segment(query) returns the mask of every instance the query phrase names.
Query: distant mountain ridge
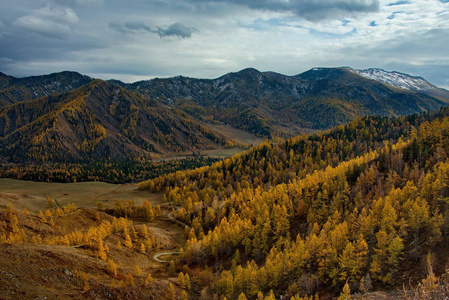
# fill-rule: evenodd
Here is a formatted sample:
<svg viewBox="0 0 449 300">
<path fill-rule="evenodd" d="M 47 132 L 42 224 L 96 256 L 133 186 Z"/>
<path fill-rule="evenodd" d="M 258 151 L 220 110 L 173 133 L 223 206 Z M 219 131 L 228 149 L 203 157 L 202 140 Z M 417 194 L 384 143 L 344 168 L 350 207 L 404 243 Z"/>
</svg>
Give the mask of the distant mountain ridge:
<svg viewBox="0 0 449 300">
<path fill-rule="evenodd" d="M 48 75 L 37 76 L 18 78 L 13 77 L 0 73 L 0 107 L 6 105 L 14 103 L 19 101 L 35 99 L 41 97 L 70 91 L 78 88 L 91 82 L 93 78 L 76 72 L 64 71 L 65 72 L 55 73 Z"/>
<path fill-rule="evenodd" d="M 404 115 L 425 110 L 434 110 L 446 105 L 444 101 L 449 101 L 449 91 L 443 90 L 428 84 L 427 89 L 417 92 L 413 90 L 395 88 L 380 81 L 360 75 L 356 70 L 344 68 L 316 68 L 294 76 L 288 76 L 272 72 L 260 72 L 251 68 L 234 73 L 230 73 L 215 79 L 199 79 L 180 77 L 156 79 L 128 84 L 119 84 L 129 90 L 134 91 L 180 109 L 205 109 L 207 113 L 220 122 L 224 122 L 259 135 L 265 136 L 276 132 L 287 135 L 295 135 L 305 128 L 322 129 L 345 123 L 361 115 L 377 115 L 389 116 Z M 416 81 L 415 77 L 409 76 L 410 86 Z M 248 118 L 248 122 L 240 122 Z M 435 93 L 441 97 L 435 98 Z"/>
<path fill-rule="evenodd" d="M 343 124 L 365 115 L 397 116 L 438 109 L 449 102 L 449 91 L 437 88 L 421 78 L 395 72 L 388 72 L 378 69 L 358 70 L 344 67 L 340 68 L 316 68 L 294 76 L 288 76 L 273 72 L 263 72 L 250 68 L 227 74 L 215 79 L 197 79 L 180 76 L 169 78 L 159 78 L 127 84 L 117 80 L 99 81 L 72 71 L 18 79 L 0 73 L 0 156 L 17 160 L 66 160 L 107 157 L 111 158 L 145 156 L 155 153 L 162 154 L 173 154 L 223 147 L 230 147 L 239 143 L 247 143 L 248 137 L 253 141 L 255 137 L 268 138 L 275 136 L 290 137 L 306 132 L 324 129 Z"/>
</svg>

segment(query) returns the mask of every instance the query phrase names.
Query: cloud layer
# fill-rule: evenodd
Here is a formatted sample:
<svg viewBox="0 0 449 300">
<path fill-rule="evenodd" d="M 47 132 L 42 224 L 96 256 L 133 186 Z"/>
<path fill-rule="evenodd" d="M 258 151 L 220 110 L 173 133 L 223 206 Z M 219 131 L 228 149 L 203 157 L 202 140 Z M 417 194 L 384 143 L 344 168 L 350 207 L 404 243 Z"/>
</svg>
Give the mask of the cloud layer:
<svg viewBox="0 0 449 300">
<path fill-rule="evenodd" d="M 79 19 L 74 11 L 70 8 L 51 8 L 47 6 L 42 8 L 33 10 L 30 14 L 18 18 L 13 22 L 13 26 L 17 26 L 25 30 L 38 33 L 44 36 L 59 38 L 62 38 L 71 32 L 71 25 L 78 23 Z"/>
<path fill-rule="evenodd" d="M 308 20 L 315 21 L 326 19 L 332 19 L 351 16 L 361 13 L 370 13 L 378 11 L 380 5 L 378 0 L 305 0 L 239 0 L 213 0 L 216 2 L 220 2 L 231 3 L 246 6 L 252 9 L 291 13 L 299 17 L 302 17 Z M 214 2 L 209 0 L 193 0 L 197 2 Z"/>
<path fill-rule="evenodd" d="M 128 22 L 122 23 L 118 21 L 114 21 L 109 24 L 109 28 L 113 29 L 118 32 L 125 34 L 133 34 L 145 32 L 148 33 L 153 33 L 157 34 L 162 38 L 176 37 L 181 39 L 190 38 L 193 32 L 197 31 L 197 29 L 185 25 L 181 23 L 177 22 L 166 27 L 157 26 L 155 30 L 152 29 L 142 21 L 138 21 Z"/>
<path fill-rule="evenodd" d="M 188 27 L 181 23 L 178 22 L 171 25 L 166 28 L 160 27 L 158 27 L 157 31 L 156 31 L 161 38 L 166 37 L 176 37 L 184 39 L 185 38 L 189 38 L 191 37 L 193 32 L 198 30 L 192 27 Z"/>
<path fill-rule="evenodd" d="M 131 81 L 160 76 L 182 75 L 205 78 L 217 77 L 225 73 L 249 67 L 294 75 L 316 66 L 329 67 L 346 65 L 356 68 L 378 67 L 422 76 L 437 85 L 449 87 L 449 3 L 445 0 L 264 0 L 38 0 L 25 2 L 14 0 L 3 0 L 0 11 L 0 72 L 16 76 L 25 76 L 70 70 L 105 79 L 114 78 Z"/>
</svg>

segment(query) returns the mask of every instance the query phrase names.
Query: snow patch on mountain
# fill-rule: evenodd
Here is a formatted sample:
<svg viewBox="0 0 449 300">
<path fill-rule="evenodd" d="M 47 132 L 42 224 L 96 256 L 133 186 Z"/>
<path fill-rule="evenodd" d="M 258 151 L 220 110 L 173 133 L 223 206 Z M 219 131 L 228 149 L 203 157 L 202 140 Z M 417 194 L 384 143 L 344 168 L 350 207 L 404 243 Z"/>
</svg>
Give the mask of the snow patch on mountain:
<svg viewBox="0 0 449 300">
<path fill-rule="evenodd" d="M 422 78 L 409 75 L 393 71 L 394 72 L 389 72 L 382 69 L 376 68 L 371 68 L 369 69 L 361 70 L 355 69 L 351 69 L 351 71 L 363 77 L 396 87 L 407 90 L 418 92 L 427 91 L 437 88 Z"/>
</svg>

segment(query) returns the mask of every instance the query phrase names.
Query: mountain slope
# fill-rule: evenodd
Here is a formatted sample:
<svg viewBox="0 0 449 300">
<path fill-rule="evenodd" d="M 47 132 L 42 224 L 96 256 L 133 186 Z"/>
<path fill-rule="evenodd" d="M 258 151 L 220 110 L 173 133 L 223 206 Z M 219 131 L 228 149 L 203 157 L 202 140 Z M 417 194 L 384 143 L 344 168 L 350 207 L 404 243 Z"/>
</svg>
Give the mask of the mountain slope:
<svg viewBox="0 0 449 300">
<path fill-rule="evenodd" d="M 316 100 L 326 100 L 323 105 L 328 108 L 323 111 L 331 109 L 335 111 L 334 115 L 330 114 L 325 114 L 314 124 L 317 126 L 324 122 L 327 126 L 332 125 L 341 124 L 343 120 L 348 121 L 348 117 L 347 112 L 351 112 L 355 115 L 370 115 L 391 116 L 406 115 L 427 110 L 435 110 L 443 106 L 448 105 L 442 101 L 426 94 L 420 94 L 407 90 L 391 87 L 377 81 L 366 79 L 346 68 L 315 68 L 294 77 L 304 82 L 310 83 L 308 90 L 308 95 L 313 95 Z M 344 109 L 339 109 L 339 105 L 345 105 L 346 109 L 346 115 Z M 340 113 L 340 120 L 334 117 Z M 325 117 L 331 118 L 326 122 Z"/>
<path fill-rule="evenodd" d="M 87 76 L 74 72 L 64 71 L 66 72 L 55 73 L 48 75 L 27 77 L 23 78 L 16 78 L 0 73 L 0 107 L 17 102 L 27 100 L 35 99 L 44 96 L 70 91 L 80 87 L 92 81 L 93 79 Z"/>
<path fill-rule="evenodd" d="M 426 110 L 434 110 L 446 105 L 443 101 L 432 96 L 434 92 L 426 94 L 429 89 L 418 92 L 398 88 L 367 78 L 348 68 L 316 68 L 295 76 L 287 76 L 271 72 L 260 72 L 254 69 L 246 69 L 239 72 L 227 74 L 219 78 L 211 80 L 178 77 L 137 82 L 132 84 L 115 83 L 146 96 L 159 100 L 166 104 L 180 109 L 201 118 L 225 123 L 261 136 L 270 136 L 274 134 L 290 136 L 304 132 L 304 129 L 322 129 L 345 123 L 363 115 L 377 115 L 390 116 L 405 115 Z"/>
<path fill-rule="evenodd" d="M 155 101 L 150 100 L 111 85 L 101 80 L 95 80 L 87 85 L 68 93 L 44 97 L 33 100 L 20 102 L 0 109 L 0 154 L 15 161 L 32 160 L 46 161 L 71 159 L 116 158 L 147 156 L 151 153 L 179 152 L 213 148 L 226 143 L 226 139 L 203 126 L 180 111 L 167 108 Z"/>
<path fill-rule="evenodd" d="M 438 298 L 447 297 L 447 267 L 449 254 L 444 246 L 448 241 L 449 220 L 448 189 L 449 160 L 448 153 L 449 109 L 445 108 L 436 113 L 425 113 L 396 118 L 385 118 L 369 116 L 318 134 L 297 137 L 280 143 L 266 142 L 242 154 L 203 168 L 164 176 L 139 184 L 140 188 L 155 192 L 165 190 L 165 196 L 177 209 L 175 216 L 192 227 L 184 254 L 185 263 L 192 267 L 211 267 L 219 262 L 223 267 L 218 278 L 207 289 L 234 300 L 242 293 L 254 300 L 259 293 L 274 293 L 276 298 L 311 297 L 317 292 L 322 299 L 337 298 L 344 286 L 347 292 L 363 294 L 369 291 L 408 289 L 415 299 L 424 299 L 426 294 Z"/>
<path fill-rule="evenodd" d="M 215 125 L 229 125 L 240 130 L 246 131 L 261 137 L 270 137 L 274 135 L 289 137 L 312 130 L 329 128 L 333 126 L 346 123 L 359 116 L 370 115 L 396 116 L 409 114 L 426 110 L 434 110 L 446 105 L 445 101 L 449 101 L 449 91 L 435 87 L 423 79 L 396 72 L 387 72 L 380 69 L 356 70 L 344 66 L 343 68 L 315 68 L 295 76 L 287 76 L 272 72 L 261 72 L 251 68 L 224 75 L 216 79 L 198 79 L 179 76 L 171 78 L 156 79 L 128 84 L 115 80 L 108 81 L 111 85 L 123 87 L 186 113 L 191 117 L 205 123 Z M 0 73 L 0 106 L 44 96 L 68 91 L 90 82 L 91 78 L 72 72 L 64 72 L 41 76 L 17 79 Z"/>
<path fill-rule="evenodd" d="M 449 91 L 437 87 L 431 84 L 421 77 L 411 76 L 407 74 L 402 73 L 393 71 L 394 72 L 388 72 L 382 69 L 377 68 L 373 68 L 362 70 L 348 68 L 349 70 L 354 72 L 366 78 L 370 79 L 403 89 L 425 94 L 436 97 L 439 97 L 443 99 L 449 99 Z"/>
</svg>

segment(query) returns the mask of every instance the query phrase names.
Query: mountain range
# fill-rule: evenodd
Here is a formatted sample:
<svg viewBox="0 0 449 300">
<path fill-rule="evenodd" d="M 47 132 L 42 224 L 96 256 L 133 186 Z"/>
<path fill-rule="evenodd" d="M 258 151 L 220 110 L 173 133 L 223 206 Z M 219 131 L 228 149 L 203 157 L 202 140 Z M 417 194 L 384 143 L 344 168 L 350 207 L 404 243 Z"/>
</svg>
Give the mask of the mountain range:
<svg viewBox="0 0 449 300">
<path fill-rule="evenodd" d="M 272 72 L 260 72 L 254 69 L 246 69 L 236 73 L 230 73 L 216 79 L 210 80 L 179 77 L 136 82 L 132 84 L 114 83 L 177 108 L 190 112 L 205 109 L 208 117 L 212 116 L 217 120 L 248 131 L 260 136 L 268 136 L 276 132 L 287 135 L 295 135 L 303 132 L 304 128 L 323 129 L 348 122 L 361 115 L 380 115 L 385 116 L 404 115 L 440 107 L 449 99 L 449 92 L 431 85 L 421 78 L 423 87 L 426 82 L 426 89 L 412 89 L 413 84 L 418 78 L 402 74 L 401 80 L 390 80 L 388 86 L 385 82 L 388 74 L 398 74 L 378 70 L 387 75 L 369 78 L 359 74 L 356 70 L 349 68 L 315 68 L 295 76 L 287 76 Z M 409 82 L 408 88 L 402 82 Z"/>
<path fill-rule="evenodd" d="M 347 67 L 337 68 L 315 68 L 295 76 L 288 76 L 272 72 L 262 72 L 249 68 L 214 79 L 199 79 L 183 77 L 159 78 L 127 84 L 117 80 L 103 81 L 73 72 L 66 72 L 23 78 L 16 78 L 0 73 L 0 155 L 4 160 L 19 161 L 35 160 L 46 161 L 76 160 L 90 158 L 112 158 L 146 156 L 151 154 L 174 155 L 193 151 L 229 147 L 275 136 L 290 137 L 301 133 L 325 129 L 348 122 L 365 115 L 397 116 L 438 109 L 449 104 L 449 91 L 434 86 L 422 78 L 396 72 L 389 72 L 379 69 L 358 70 Z"/>
</svg>

